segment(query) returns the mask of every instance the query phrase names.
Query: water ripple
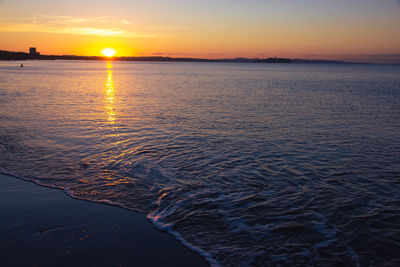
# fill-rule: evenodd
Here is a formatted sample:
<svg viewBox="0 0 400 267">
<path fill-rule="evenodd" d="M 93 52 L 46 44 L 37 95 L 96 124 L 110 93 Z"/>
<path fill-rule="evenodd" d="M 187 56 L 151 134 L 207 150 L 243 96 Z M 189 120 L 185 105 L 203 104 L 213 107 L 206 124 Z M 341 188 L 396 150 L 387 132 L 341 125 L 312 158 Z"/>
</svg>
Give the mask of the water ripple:
<svg viewBox="0 0 400 267">
<path fill-rule="evenodd" d="M 21 71 L 3 67 L 0 76 L 0 167 L 5 172 L 49 186 L 63 188 L 75 197 L 118 205 L 145 213 L 155 226 L 170 232 L 185 244 L 203 255 L 215 266 L 335 265 L 356 266 L 389 264 L 396 265 L 400 246 L 400 183 L 400 137 L 400 69 L 395 66 L 346 65 L 342 66 L 310 65 L 193 64 L 157 64 L 113 62 L 111 66 L 101 62 L 30 62 L 31 66 Z"/>
</svg>

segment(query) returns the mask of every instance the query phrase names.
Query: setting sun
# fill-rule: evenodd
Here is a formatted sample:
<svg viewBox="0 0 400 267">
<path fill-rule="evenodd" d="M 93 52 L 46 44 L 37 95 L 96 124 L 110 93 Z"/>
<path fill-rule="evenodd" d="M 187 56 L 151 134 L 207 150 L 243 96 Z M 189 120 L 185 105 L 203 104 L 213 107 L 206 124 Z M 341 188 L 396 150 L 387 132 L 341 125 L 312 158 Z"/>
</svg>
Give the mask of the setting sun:
<svg viewBox="0 0 400 267">
<path fill-rule="evenodd" d="M 103 48 L 101 52 L 104 56 L 108 57 L 112 57 L 116 54 L 116 50 L 112 48 L 104 48 L 104 50 Z"/>
</svg>

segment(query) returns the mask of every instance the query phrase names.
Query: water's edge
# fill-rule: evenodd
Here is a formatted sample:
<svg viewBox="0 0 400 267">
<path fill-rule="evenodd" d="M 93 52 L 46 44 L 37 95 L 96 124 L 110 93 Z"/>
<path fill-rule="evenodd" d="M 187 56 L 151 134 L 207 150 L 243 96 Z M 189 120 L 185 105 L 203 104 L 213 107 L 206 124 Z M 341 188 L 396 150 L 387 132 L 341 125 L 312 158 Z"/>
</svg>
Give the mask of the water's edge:
<svg viewBox="0 0 400 267">
<path fill-rule="evenodd" d="M 400 68 L 380 66 L 318 66 L 178 64 L 153 64 L 42 62 L 33 62 L 22 71 L 13 63 L 0 65 L 0 169 L 17 177 L 47 187 L 61 189 L 72 198 L 116 206 L 145 215 L 157 230 L 167 232 L 190 249 L 208 260 L 211 265 L 236 266 L 317 265 L 379 265 L 398 260 L 399 199 L 400 155 L 399 139 L 400 123 Z"/>
<path fill-rule="evenodd" d="M 82 198 L 73 194 L 68 188 L 57 187 L 49 184 L 44 184 L 37 180 L 33 180 L 20 176 L 15 175 L 4 170 L 0 166 L 0 174 L 8 176 L 25 182 L 29 182 L 40 186 L 53 189 L 62 191 L 67 196 L 77 200 L 86 201 L 93 203 L 111 206 L 114 207 L 122 208 L 131 212 L 134 212 L 146 217 L 147 221 L 152 225 L 155 230 L 162 232 L 167 233 L 173 237 L 191 251 L 199 255 L 207 261 L 211 266 L 216 267 L 222 266 L 218 262 L 211 258 L 211 256 L 203 250 L 194 246 L 187 242 L 177 233 L 173 231 L 169 228 L 164 228 L 153 220 L 146 214 L 137 210 L 127 207 L 124 205 L 119 203 L 115 203 L 111 201 L 98 201 Z"/>
</svg>

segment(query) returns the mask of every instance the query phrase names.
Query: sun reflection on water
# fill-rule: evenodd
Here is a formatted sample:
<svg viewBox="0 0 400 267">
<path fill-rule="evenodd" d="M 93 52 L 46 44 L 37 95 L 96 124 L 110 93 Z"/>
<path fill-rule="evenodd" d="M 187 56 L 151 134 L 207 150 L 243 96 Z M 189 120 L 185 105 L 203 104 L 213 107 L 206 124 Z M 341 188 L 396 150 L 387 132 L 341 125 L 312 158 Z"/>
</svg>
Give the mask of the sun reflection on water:
<svg viewBox="0 0 400 267">
<path fill-rule="evenodd" d="M 115 124 L 116 117 L 115 104 L 115 90 L 113 82 L 112 73 L 112 64 L 109 60 L 107 63 L 107 79 L 105 88 L 106 92 L 105 100 L 106 104 L 105 108 L 108 116 L 107 120 L 112 124 Z"/>
</svg>

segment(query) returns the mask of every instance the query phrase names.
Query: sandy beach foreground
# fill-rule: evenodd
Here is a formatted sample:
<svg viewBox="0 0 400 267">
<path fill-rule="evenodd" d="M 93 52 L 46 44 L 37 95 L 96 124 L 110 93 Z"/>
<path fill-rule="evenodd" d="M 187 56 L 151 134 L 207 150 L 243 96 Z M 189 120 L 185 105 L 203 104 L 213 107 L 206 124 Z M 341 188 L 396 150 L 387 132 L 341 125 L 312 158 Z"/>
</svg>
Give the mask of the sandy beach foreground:
<svg viewBox="0 0 400 267">
<path fill-rule="evenodd" d="M 171 236 L 154 228 L 144 215 L 116 207 L 74 199 L 66 195 L 63 191 L 44 187 L 8 176 L 0 174 L 0 212 L 1 216 L 0 225 L 0 266 L 7 266 L 35 265 L 42 266 L 209 266 L 205 260 L 185 247 Z"/>
</svg>

